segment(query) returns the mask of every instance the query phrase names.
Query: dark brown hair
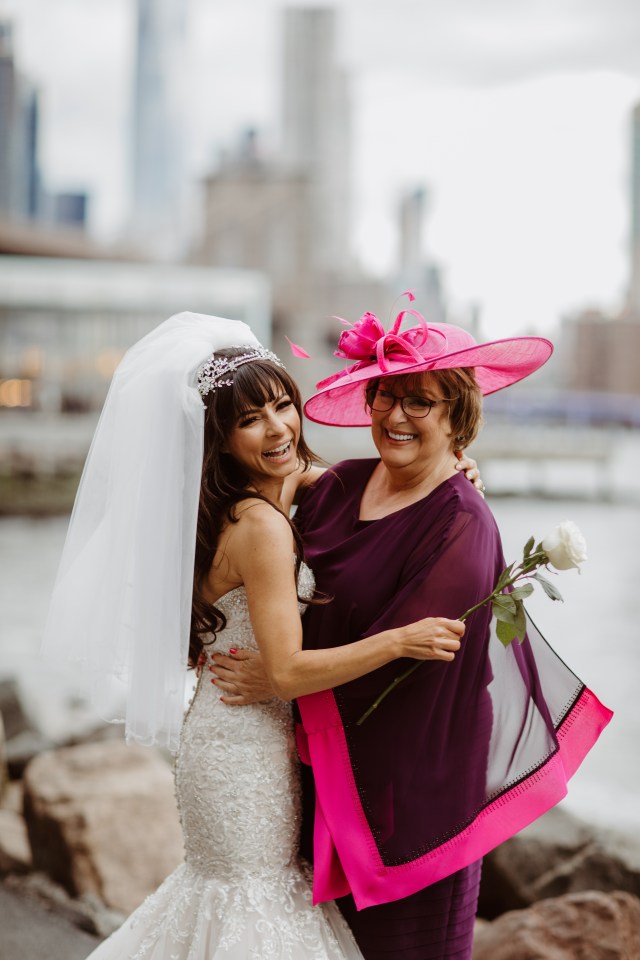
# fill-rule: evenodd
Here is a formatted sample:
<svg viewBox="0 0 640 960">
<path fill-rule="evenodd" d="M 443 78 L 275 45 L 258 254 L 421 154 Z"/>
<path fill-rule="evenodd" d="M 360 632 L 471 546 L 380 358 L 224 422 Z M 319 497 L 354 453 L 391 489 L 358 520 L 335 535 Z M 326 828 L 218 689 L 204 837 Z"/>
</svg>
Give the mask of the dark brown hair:
<svg viewBox="0 0 640 960">
<path fill-rule="evenodd" d="M 204 635 L 224 629 L 226 621 L 225 615 L 205 598 L 203 589 L 213 561 L 223 527 L 228 522 L 237 523 L 234 507 L 244 499 L 263 499 L 275 509 L 280 509 L 260 493 L 248 489 L 250 480 L 243 468 L 231 455 L 223 452 L 226 439 L 239 420 L 249 409 L 261 407 L 278 399 L 284 391 L 290 397 L 302 421 L 302 403 L 299 389 L 285 369 L 265 358 L 244 363 L 232 372 L 232 386 L 220 386 L 205 396 L 204 448 L 197 528 L 189 653 L 189 665 L 195 667 L 204 647 Z M 296 453 L 300 462 L 306 470 L 317 459 L 305 442 L 301 431 Z M 302 557 L 302 543 L 295 527 L 291 524 L 298 567 Z M 233 357 L 246 353 L 246 348 L 234 348 L 216 351 L 216 357 Z"/>
<path fill-rule="evenodd" d="M 382 379 L 390 386 L 397 384 L 406 396 L 420 396 L 431 381 L 435 381 L 442 393 L 443 398 L 450 398 L 449 409 L 449 420 L 454 450 L 462 450 L 469 446 L 476 437 L 483 423 L 482 410 L 482 394 L 473 368 L 451 368 L 411 373 L 375 379 L 368 382 L 366 388 L 366 403 L 369 408 L 372 395 L 377 389 Z"/>
</svg>

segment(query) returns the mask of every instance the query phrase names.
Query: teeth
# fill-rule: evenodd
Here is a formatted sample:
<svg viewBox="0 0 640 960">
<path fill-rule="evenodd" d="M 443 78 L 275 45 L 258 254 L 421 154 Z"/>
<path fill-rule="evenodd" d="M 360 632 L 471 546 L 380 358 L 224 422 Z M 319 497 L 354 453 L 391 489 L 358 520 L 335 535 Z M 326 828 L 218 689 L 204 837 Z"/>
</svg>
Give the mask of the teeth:
<svg viewBox="0 0 640 960">
<path fill-rule="evenodd" d="M 280 446 L 274 449 L 264 453 L 263 455 L 267 457 L 276 457 L 282 455 L 287 452 L 290 446 L 291 441 L 287 441 Z"/>
<path fill-rule="evenodd" d="M 416 435 L 398 434 L 391 431 L 386 431 L 391 439 L 401 441 L 409 441 L 415 439 Z"/>
</svg>

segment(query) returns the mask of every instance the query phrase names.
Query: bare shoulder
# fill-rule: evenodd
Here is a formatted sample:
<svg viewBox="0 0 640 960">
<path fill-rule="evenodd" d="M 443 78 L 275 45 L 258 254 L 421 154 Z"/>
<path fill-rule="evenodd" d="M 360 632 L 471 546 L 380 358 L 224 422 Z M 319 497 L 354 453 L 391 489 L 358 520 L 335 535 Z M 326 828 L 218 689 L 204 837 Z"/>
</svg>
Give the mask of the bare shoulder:
<svg viewBox="0 0 640 960">
<path fill-rule="evenodd" d="M 293 543 L 293 535 L 287 518 L 276 508 L 263 500 L 257 498 L 244 500 L 236 506 L 235 513 L 237 522 L 230 527 L 230 538 L 242 544 L 265 539 L 269 541 L 285 539 L 289 543 Z"/>
</svg>

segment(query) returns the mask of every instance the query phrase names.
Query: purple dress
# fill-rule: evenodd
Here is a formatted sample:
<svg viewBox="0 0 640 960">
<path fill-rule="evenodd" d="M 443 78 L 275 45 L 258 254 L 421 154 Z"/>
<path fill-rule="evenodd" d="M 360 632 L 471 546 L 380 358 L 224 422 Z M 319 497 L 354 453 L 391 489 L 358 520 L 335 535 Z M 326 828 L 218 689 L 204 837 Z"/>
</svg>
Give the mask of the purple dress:
<svg viewBox="0 0 640 960">
<path fill-rule="evenodd" d="M 303 726 L 299 734 L 300 756 L 313 767 L 315 791 L 305 786 L 306 813 L 313 809 L 314 894 L 316 901 L 338 898 L 366 959 L 462 960 L 470 955 L 482 855 L 556 803 L 565 794 L 567 781 L 611 715 L 559 659 L 531 625 L 527 641 L 505 649 L 493 634 L 490 609 L 485 606 L 469 617 L 461 649 L 453 662 L 427 661 L 359 727 L 356 721 L 373 701 L 412 661 L 398 661 L 333 690 L 298 699 Z M 376 521 L 358 520 L 361 497 L 378 460 L 347 461 L 326 472 L 303 496 L 296 518 L 318 589 L 329 601 L 309 608 L 304 616 L 304 645 L 307 650 L 337 646 L 428 616 L 457 617 L 490 593 L 504 565 L 499 534 L 490 510 L 462 474 L 447 480 L 423 499 Z"/>
</svg>

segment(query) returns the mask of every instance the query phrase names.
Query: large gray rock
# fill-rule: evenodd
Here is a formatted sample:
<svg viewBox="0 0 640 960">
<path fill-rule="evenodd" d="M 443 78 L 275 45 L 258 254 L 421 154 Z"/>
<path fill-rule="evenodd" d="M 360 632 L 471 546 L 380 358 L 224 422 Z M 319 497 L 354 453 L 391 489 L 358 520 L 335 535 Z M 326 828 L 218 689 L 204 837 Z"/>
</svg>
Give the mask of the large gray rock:
<svg viewBox="0 0 640 960">
<path fill-rule="evenodd" d="M 39 753 L 54 746 L 49 738 L 36 729 L 24 708 L 18 683 L 13 679 L 0 680 L 0 718 L 5 736 L 0 735 L 0 783 L 2 779 L 3 766 L 11 779 L 20 778 L 28 762 Z"/>
<path fill-rule="evenodd" d="M 125 915 L 109 908 L 94 894 L 87 893 L 78 898 L 71 898 L 65 889 L 53 881 L 43 872 L 32 872 L 26 875 L 14 874 L 4 879 L 2 887 L 26 900 L 43 905 L 53 914 L 67 921 L 79 929 L 100 937 L 107 937 L 117 929 L 126 919 Z M 0 960 L 4 959 L 0 950 Z"/>
<path fill-rule="evenodd" d="M 555 808 L 529 827 L 485 856 L 479 904 L 479 915 L 491 919 L 509 910 L 521 909 L 539 900 L 576 892 L 595 890 L 606 892 L 620 890 L 640 896 L 640 850 L 637 843 L 585 824 L 559 808 Z"/>
<path fill-rule="evenodd" d="M 0 679 L 0 707 L 6 739 L 9 740 L 23 732 L 32 729 L 32 724 L 24 709 L 17 682 L 11 678 Z"/>
<path fill-rule="evenodd" d="M 525 910 L 507 912 L 491 923 L 477 925 L 474 938 L 473 960 L 635 960 L 640 957 L 640 899 L 623 892 L 608 894 L 597 892 L 585 892 L 539 902 Z"/>
<path fill-rule="evenodd" d="M 168 766 L 158 753 L 150 749 L 114 742 L 74 746 L 44 753 L 32 760 L 25 773 L 24 811 L 33 855 L 34 868 L 43 870 L 74 895 L 93 893 L 109 906 L 125 913 L 131 912 L 182 860 L 182 838 L 175 801 L 172 775 Z"/>
<path fill-rule="evenodd" d="M 0 714 L 0 801 L 1 801 L 6 789 L 8 782 L 8 771 L 7 758 L 6 743 L 4 725 L 1 712 Z"/>
<path fill-rule="evenodd" d="M 52 749 L 55 745 L 50 739 L 36 730 L 26 730 L 19 733 L 6 742 L 6 749 L 8 770 L 10 778 L 15 779 L 22 777 L 29 762 L 40 753 Z"/>
<path fill-rule="evenodd" d="M 0 809 L 0 876 L 12 873 L 22 873 L 30 870 L 32 861 L 30 846 L 23 817 L 14 811 L 6 809 Z"/>
</svg>

